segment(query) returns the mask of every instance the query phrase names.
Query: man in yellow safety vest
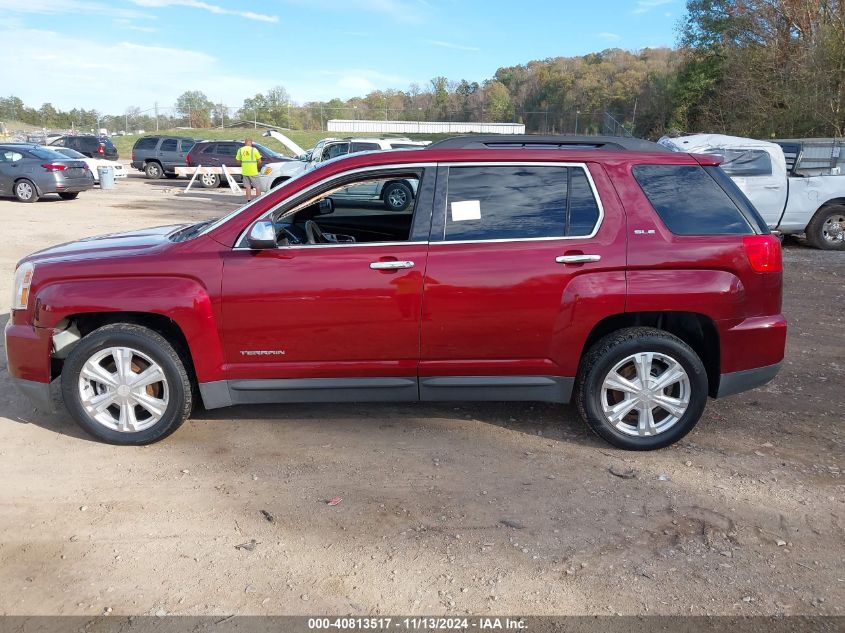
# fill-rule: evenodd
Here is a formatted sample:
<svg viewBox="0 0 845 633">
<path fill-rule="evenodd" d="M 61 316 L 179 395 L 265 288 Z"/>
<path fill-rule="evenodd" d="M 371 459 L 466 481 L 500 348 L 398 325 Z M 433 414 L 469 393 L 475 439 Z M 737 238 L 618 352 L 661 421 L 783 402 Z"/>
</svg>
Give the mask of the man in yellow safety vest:
<svg viewBox="0 0 845 633">
<path fill-rule="evenodd" d="M 247 203 L 252 199 L 252 189 L 255 189 L 255 196 L 258 197 L 262 194 L 258 177 L 259 171 L 259 162 L 262 156 L 258 150 L 253 147 L 251 137 L 244 140 L 245 145 L 237 151 L 235 158 L 241 163 L 241 167 L 244 189 Z"/>
</svg>

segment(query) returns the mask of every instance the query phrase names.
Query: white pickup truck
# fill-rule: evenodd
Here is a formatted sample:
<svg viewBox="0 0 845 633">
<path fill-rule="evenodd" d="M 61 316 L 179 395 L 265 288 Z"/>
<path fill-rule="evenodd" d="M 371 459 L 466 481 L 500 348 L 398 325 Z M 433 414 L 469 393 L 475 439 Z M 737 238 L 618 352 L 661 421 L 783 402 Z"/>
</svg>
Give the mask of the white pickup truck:
<svg viewBox="0 0 845 633">
<path fill-rule="evenodd" d="M 805 234 L 808 242 L 814 247 L 827 250 L 845 250 L 845 152 L 840 139 L 803 139 L 772 142 L 714 134 L 697 134 L 678 137 L 663 137 L 658 142 L 671 150 L 694 153 L 715 154 L 723 157 L 722 167 L 754 205 L 772 230 L 784 234 Z"/>
</svg>

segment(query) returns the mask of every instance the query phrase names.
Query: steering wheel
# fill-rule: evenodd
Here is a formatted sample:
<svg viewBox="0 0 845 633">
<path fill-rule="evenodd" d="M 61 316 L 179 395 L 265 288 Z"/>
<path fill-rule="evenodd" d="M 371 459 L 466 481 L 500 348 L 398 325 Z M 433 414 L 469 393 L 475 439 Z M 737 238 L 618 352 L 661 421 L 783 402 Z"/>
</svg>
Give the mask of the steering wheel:
<svg viewBox="0 0 845 633">
<path fill-rule="evenodd" d="M 320 228 L 315 221 L 311 220 L 306 221 L 304 226 L 307 238 L 307 244 L 318 244 L 329 243 L 329 240 L 324 235 Z"/>
</svg>

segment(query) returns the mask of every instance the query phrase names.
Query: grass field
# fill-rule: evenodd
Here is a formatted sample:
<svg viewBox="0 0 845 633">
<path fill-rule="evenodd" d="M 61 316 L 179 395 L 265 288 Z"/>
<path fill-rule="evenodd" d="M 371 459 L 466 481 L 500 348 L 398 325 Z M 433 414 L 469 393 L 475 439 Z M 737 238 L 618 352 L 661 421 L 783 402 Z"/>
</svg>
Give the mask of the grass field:
<svg viewBox="0 0 845 633">
<path fill-rule="evenodd" d="M 262 137 L 263 129 L 248 128 L 204 129 L 192 129 L 160 130 L 157 134 L 184 136 L 202 140 L 210 140 L 221 139 L 242 141 L 244 138 L 251 137 L 257 142 L 286 155 L 291 154 L 281 143 L 270 137 Z M 288 131 L 283 133 L 304 149 L 312 148 L 322 138 L 350 136 L 344 132 L 298 131 Z M 126 136 L 113 136 L 112 140 L 122 159 L 130 156 L 132 147 L 140 135 L 128 135 Z M 406 136 L 419 140 L 435 140 L 445 135 L 415 135 L 386 135 L 390 136 Z M 156 132 L 148 132 L 144 135 L 156 134 Z"/>
</svg>

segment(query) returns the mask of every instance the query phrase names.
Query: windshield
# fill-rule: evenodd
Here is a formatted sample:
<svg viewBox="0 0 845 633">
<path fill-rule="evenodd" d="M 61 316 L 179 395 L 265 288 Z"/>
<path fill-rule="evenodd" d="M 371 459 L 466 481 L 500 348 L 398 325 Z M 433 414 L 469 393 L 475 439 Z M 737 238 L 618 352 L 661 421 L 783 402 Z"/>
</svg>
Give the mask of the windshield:
<svg viewBox="0 0 845 633">
<path fill-rule="evenodd" d="M 281 154 L 262 145 L 257 143 L 253 143 L 253 146 L 256 147 L 263 156 L 281 160 L 291 160 L 291 159 Z"/>
</svg>

